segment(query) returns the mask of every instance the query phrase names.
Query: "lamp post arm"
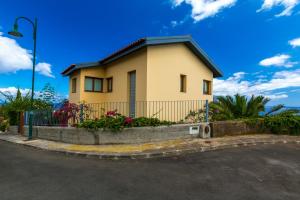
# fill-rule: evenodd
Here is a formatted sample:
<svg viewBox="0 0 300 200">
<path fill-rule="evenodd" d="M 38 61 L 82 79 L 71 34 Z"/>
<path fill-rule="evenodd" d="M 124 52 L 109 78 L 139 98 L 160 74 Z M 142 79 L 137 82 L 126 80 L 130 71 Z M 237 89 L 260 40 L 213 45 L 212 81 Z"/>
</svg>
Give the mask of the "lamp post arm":
<svg viewBox="0 0 300 200">
<path fill-rule="evenodd" d="M 35 23 L 30 19 L 26 17 L 24 17 L 20 16 L 22 17 L 17 17 L 15 20 L 15 24 L 18 23 L 19 20 L 22 19 L 27 21 L 32 24 L 33 28 L 35 27 Z"/>
<path fill-rule="evenodd" d="M 37 21 L 36 17 L 34 22 L 30 19 L 26 17 L 20 16 L 22 17 L 17 17 L 15 20 L 15 24 L 18 24 L 19 19 L 20 20 L 24 20 L 28 22 L 32 25 L 33 29 L 33 39 L 36 40 L 37 25 Z"/>
</svg>

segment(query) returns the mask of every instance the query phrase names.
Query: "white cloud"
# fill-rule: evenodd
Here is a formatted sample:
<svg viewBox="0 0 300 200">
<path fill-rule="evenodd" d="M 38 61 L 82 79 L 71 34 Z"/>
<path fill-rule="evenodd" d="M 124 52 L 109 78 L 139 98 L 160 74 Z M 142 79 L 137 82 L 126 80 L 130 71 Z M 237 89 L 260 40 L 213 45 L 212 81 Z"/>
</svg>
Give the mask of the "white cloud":
<svg viewBox="0 0 300 200">
<path fill-rule="evenodd" d="M 178 21 L 175 20 L 171 21 L 170 25 L 173 29 L 174 28 L 183 24 L 186 22 L 186 19 L 182 19 L 184 20 Z"/>
<path fill-rule="evenodd" d="M 289 43 L 293 48 L 298 47 L 300 47 L 300 38 L 295 38 L 297 39 L 290 40 Z"/>
<path fill-rule="evenodd" d="M 173 0 L 173 2 L 172 2 L 174 6 L 178 6 L 186 0 Z"/>
<path fill-rule="evenodd" d="M 4 92 L 3 93 L 15 96 L 17 93 L 18 88 L 14 87 L 8 87 L 6 88 L 0 88 L 0 92 Z M 63 95 L 55 93 L 54 98 L 54 102 L 57 103 L 58 103 L 65 99 L 68 99 L 68 95 Z M 31 94 L 31 89 L 25 88 L 20 88 L 20 93 L 21 91 L 22 96 L 24 96 L 29 93 L 30 96 Z M 35 94 L 35 98 L 37 98 L 41 95 L 41 91 L 35 91 L 34 96 Z M 5 101 L 5 97 L 4 96 L 0 94 L 0 102 L 3 101 L 1 102 Z"/>
<path fill-rule="evenodd" d="M 245 94 L 248 91 L 251 84 L 250 82 L 246 81 L 243 80 L 246 73 L 244 72 L 236 72 L 238 73 L 234 73 L 233 76 L 232 76 L 225 80 L 219 79 L 214 79 L 214 85 L 213 87 L 214 95 L 233 95 L 239 93 Z"/>
<path fill-rule="evenodd" d="M 174 28 L 182 24 L 184 22 L 180 21 L 179 22 L 174 20 L 175 21 L 171 21 L 171 26 Z"/>
<path fill-rule="evenodd" d="M 297 62 L 291 62 L 290 60 L 291 56 L 289 55 L 284 54 L 280 54 L 269 58 L 263 59 L 265 60 L 260 61 L 259 65 L 266 67 L 273 66 L 279 67 L 283 67 L 290 68 L 299 63 Z"/>
<path fill-rule="evenodd" d="M 284 10 L 280 13 L 274 16 L 278 17 L 285 16 L 289 16 L 293 13 L 293 9 L 300 3 L 300 0 L 264 0 L 264 2 L 262 6 L 257 12 L 266 11 L 264 10 L 269 10 L 276 6 L 280 6 L 284 7 Z"/>
<path fill-rule="evenodd" d="M 4 37 L 2 32 L 0 32 L 0 74 L 3 73 L 14 73 L 20 70 L 32 70 L 32 57 L 33 57 L 30 51 L 21 47 L 16 41 L 16 40 L 6 37 Z M 40 74 L 50 77 L 54 77 L 51 71 L 51 65 L 47 63 L 38 63 L 36 67 L 37 67 L 37 72 Z"/>
<path fill-rule="evenodd" d="M 266 97 L 273 100 L 282 99 L 288 98 L 288 95 L 286 94 L 276 94 L 278 93 L 271 95 L 265 95 L 265 97 Z"/>
<path fill-rule="evenodd" d="M 219 79 L 214 79 L 214 95 L 233 95 L 238 93 L 249 96 L 254 95 L 263 95 L 272 99 L 288 98 L 288 94 L 286 92 L 276 93 L 277 90 L 284 89 L 286 90 L 290 88 L 294 88 L 298 89 L 300 86 L 300 69 L 288 71 L 281 71 L 274 73 L 270 79 L 262 81 L 255 79 L 252 81 L 246 80 L 245 77 L 246 73 L 242 72 L 235 73 L 234 75 L 225 80 Z"/>
<path fill-rule="evenodd" d="M 215 15 L 223 10 L 223 9 L 228 8 L 234 6 L 237 1 L 238 0 L 172 0 L 173 6 L 177 7 L 184 3 L 185 3 L 191 6 L 192 8 L 192 12 L 191 16 L 194 20 L 196 22 L 200 21 L 206 18 L 215 16 Z"/>
<path fill-rule="evenodd" d="M 5 88 L 0 88 L 0 92 L 7 93 L 12 95 L 16 95 L 18 88 L 14 87 L 9 87 Z M 31 91 L 30 89 L 20 89 L 21 94 L 24 95 Z M 0 94 L 0 98 L 3 98 L 2 94 L 1 96 Z"/>
<path fill-rule="evenodd" d="M 50 78 L 55 78 L 55 77 L 52 73 L 51 69 L 51 65 L 47 63 L 38 63 L 36 66 L 36 71 L 45 76 L 52 77 Z"/>
</svg>

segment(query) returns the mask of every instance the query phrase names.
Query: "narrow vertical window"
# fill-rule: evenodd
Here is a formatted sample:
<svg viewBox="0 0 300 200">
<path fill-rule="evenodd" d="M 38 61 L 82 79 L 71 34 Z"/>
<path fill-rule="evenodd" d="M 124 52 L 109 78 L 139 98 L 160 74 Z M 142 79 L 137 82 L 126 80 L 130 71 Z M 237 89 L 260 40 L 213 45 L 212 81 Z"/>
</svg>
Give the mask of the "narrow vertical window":
<svg viewBox="0 0 300 200">
<path fill-rule="evenodd" d="M 203 80 L 203 94 L 207 95 L 211 95 L 211 81 Z"/>
<path fill-rule="evenodd" d="M 113 90 L 113 78 L 111 77 L 112 78 L 107 78 L 107 92 L 112 92 Z"/>
<path fill-rule="evenodd" d="M 71 82 L 71 89 L 72 93 L 76 93 L 76 91 L 77 79 L 75 78 L 73 78 Z"/>
<path fill-rule="evenodd" d="M 85 91 L 89 91 L 92 92 L 93 90 L 93 78 L 86 77 L 85 80 Z"/>
<path fill-rule="evenodd" d="M 180 92 L 186 92 L 186 75 L 180 75 Z"/>
<path fill-rule="evenodd" d="M 93 87 L 94 90 L 92 91 L 97 92 L 102 92 L 102 79 L 96 79 L 95 77 L 94 82 L 94 89 Z"/>
</svg>

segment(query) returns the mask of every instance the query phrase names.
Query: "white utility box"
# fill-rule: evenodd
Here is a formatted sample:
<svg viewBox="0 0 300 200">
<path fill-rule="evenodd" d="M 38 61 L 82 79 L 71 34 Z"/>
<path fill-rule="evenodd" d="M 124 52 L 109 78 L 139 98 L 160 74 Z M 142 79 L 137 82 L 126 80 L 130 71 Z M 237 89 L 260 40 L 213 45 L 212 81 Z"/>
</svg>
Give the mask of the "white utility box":
<svg viewBox="0 0 300 200">
<path fill-rule="evenodd" d="M 194 135 L 195 135 L 199 134 L 199 130 L 200 130 L 199 126 L 192 126 L 190 127 L 189 128 L 189 134 Z"/>
</svg>

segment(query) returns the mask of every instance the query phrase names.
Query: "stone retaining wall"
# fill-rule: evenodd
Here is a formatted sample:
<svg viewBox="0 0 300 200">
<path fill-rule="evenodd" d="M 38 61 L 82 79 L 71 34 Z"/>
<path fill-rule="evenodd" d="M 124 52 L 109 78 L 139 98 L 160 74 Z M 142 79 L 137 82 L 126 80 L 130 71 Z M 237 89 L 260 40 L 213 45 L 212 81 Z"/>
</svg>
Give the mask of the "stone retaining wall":
<svg viewBox="0 0 300 200">
<path fill-rule="evenodd" d="M 88 145 L 101 144 L 122 144 L 139 143 L 143 143 L 159 141 L 175 139 L 182 138 L 188 138 L 197 137 L 197 135 L 189 135 L 189 129 L 190 125 L 178 125 L 155 127 L 147 127 L 131 128 L 127 128 L 120 132 L 105 131 L 101 130 L 97 131 L 89 131 L 85 129 L 78 128 L 60 127 L 34 127 L 33 132 L 33 137 L 43 139 L 57 141 L 74 144 L 84 144 Z M 28 127 L 25 127 L 25 134 L 28 135 Z"/>
<path fill-rule="evenodd" d="M 34 127 L 33 132 L 33 137 L 43 139 L 57 141 L 74 144 L 84 144 L 88 145 L 101 144 L 122 144 L 139 143 L 143 143 L 167 140 L 183 138 L 189 138 L 198 137 L 198 135 L 190 135 L 189 130 L 190 126 L 196 126 L 197 124 L 182 124 L 178 125 L 155 127 L 150 127 L 128 128 L 120 132 L 105 131 L 101 130 L 97 131 L 89 131 L 86 129 L 66 127 Z M 225 121 L 223 122 L 216 122 L 210 123 L 212 135 L 212 137 L 217 137 L 241 135 L 268 133 L 268 132 L 260 130 L 258 126 L 257 127 L 249 126 L 245 122 L 241 121 Z M 17 135 L 17 127 L 10 127 L 10 132 Z M 28 133 L 28 127 L 25 127 L 25 135 L 29 134 Z"/>
<path fill-rule="evenodd" d="M 216 137 L 233 136 L 240 135 L 259 134 L 268 134 L 269 132 L 265 130 L 261 130 L 258 125 L 256 126 L 251 126 L 247 124 L 243 121 L 220 121 L 216 122 L 210 123 L 212 133 L 212 137 Z"/>
<path fill-rule="evenodd" d="M 9 133 L 14 134 L 18 134 L 18 126 L 9 126 L 9 131 L 8 129 Z"/>
</svg>

